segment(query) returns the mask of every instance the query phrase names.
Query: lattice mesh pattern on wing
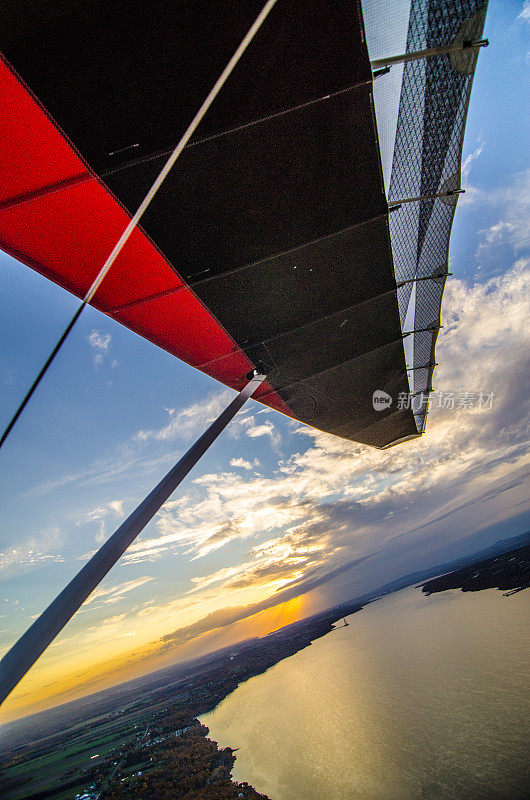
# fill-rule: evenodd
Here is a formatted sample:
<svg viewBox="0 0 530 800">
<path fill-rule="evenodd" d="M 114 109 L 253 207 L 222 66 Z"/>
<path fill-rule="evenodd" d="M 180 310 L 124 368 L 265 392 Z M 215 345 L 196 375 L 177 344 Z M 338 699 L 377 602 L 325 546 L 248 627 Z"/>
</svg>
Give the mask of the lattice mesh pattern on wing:
<svg viewBox="0 0 530 800">
<path fill-rule="evenodd" d="M 460 188 L 460 168 L 465 121 L 479 48 L 469 48 L 461 51 L 408 62 L 404 69 L 389 194 L 389 203 L 405 198 L 436 194 Z M 447 272 L 449 238 L 458 194 L 451 197 L 423 200 L 405 204 L 389 216 L 396 279 L 398 283 L 407 282 L 397 289 L 402 328 L 413 319 L 413 329 L 434 328 L 414 335 L 412 363 L 408 363 L 411 392 L 415 394 L 431 390 L 435 345 L 445 279 L 419 281 L 416 285 L 415 306 L 412 317 L 409 309 L 414 279 L 441 275 Z M 488 0 L 456 0 L 441 3 L 437 0 L 412 0 L 407 45 L 407 52 L 437 47 L 455 42 L 481 39 Z M 419 433 L 424 429 L 427 401 L 413 404 Z"/>
</svg>

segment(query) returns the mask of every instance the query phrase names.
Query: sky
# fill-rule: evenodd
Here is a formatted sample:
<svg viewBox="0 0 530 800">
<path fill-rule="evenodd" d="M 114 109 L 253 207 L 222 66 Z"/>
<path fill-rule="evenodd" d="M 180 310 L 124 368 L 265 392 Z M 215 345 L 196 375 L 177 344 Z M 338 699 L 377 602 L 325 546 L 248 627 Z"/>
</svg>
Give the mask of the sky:
<svg viewBox="0 0 530 800">
<path fill-rule="evenodd" d="M 436 394 L 424 437 L 382 452 L 317 432 L 250 401 L 3 705 L 0 722 L 63 702 L 161 667 L 270 630 L 354 597 L 413 570 L 430 567 L 530 529 L 528 472 L 530 195 L 527 122 L 530 115 L 530 3 L 500 0 L 490 4 L 485 31 L 491 46 L 481 50 L 470 104 L 463 158 L 463 195 L 458 204 L 450 250 L 450 277 L 444 296 L 434 387 L 439 392 L 493 393 L 491 408 L 437 408 Z M 0 538 L 0 655 L 5 652 L 230 400 L 234 393 L 90 308 L 84 314 L 0 454 L 2 476 Z M 0 359 L 0 422 L 4 427 L 77 305 L 75 298 L 0 252 L 2 340 Z"/>
</svg>

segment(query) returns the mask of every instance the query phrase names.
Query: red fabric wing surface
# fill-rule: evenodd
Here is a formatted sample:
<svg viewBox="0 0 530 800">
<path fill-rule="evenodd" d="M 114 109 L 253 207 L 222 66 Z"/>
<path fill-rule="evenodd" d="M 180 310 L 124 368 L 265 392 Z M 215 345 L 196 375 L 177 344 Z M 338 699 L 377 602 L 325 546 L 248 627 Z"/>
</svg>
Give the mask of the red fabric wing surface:
<svg viewBox="0 0 530 800">
<path fill-rule="evenodd" d="M 22 262 L 79 297 L 83 297 L 128 223 L 129 216 L 109 190 L 88 168 L 66 137 L 62 134 L 37 101 L 4 61 L 0 61 L 0 138 L 4 145 L 0 153 L 0 247 Z M 233 389 L 240 390 L 246 382 L 245 376 L 254 365 L 178 274 L 178 265 L 170 265 L 141 228 L 136 228 L 99 289 L 91 305 L 157 345 Z M 264 382 L 254 397 L 291 417 L 292 412 L 269 384 Z"/>
</svg>

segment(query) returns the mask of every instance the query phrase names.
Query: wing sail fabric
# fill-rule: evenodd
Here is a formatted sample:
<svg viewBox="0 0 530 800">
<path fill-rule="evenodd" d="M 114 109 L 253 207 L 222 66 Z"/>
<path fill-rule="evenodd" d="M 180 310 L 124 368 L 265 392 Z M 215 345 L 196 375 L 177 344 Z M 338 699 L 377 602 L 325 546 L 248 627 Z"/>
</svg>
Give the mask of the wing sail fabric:
<svg viewBox="0 0 530 800">
<path fill-rule="evenodd" d="M 395 397 L 409 389 L 391 241 L 373 101 L 372 77 L 359 2 L 279 0 L 223 89 L 94 298 L 93 305 L 146 338 L 231 387 L 241 389 L 248 371 L 260 360 L 268 366 L 268 380 L 256 394 L 256 399 L 326 432 L 380 447 L 417 433 L 418 427 L 411 409 L 373 410 L 372 393 L 380 389 Z M 161 2 L 149 7 L 140 0 L 61 0 L 47 5 L 18 0 L 6 9 L 0 44 L 5 59 L 0 66 L 3 193 L 0 197 L 0 247 L 80 297 L 84 294 L 167 157 L 259 11 L 263 1 Z"/>
<path fill-rule="evenodd" d="M 431 195 L 459 189 L 461 184 L 461 159 L 466 117 L 479 50 L 471 47 L 461 52 L 408 62 L 404 67 L 389 193 L 390 201 L 398 198 Z M 389 216 L 396 277 L 401 286 L 398 290 L 398 301 L 403 325 L 407 315 L 415 331 L 409 360 L 411 389 L 415 397 L 414 410 L 418 431 L 424 431 L 435 362 L 435 348 L 440 322 L 441 304 L 448 264 L 449 238 L 458 195 L 405 204 Z M 433 0 L 411 0 L 407 52 L 482 39 L 488 0 L 456 0 L 440 3 Z M 421 278 L 415 284 L 414 295 L 412 289 L 414 278 Z"/>
</svg>

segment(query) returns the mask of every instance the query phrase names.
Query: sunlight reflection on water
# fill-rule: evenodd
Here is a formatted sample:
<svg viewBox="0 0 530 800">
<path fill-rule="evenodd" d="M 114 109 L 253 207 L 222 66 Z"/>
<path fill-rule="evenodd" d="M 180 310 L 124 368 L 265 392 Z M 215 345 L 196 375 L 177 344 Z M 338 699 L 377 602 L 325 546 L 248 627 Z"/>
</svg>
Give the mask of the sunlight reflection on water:
<svg viewBox="0 0 530 800">
<path fill-rule="evenodd" d="M 528 646 L 527 627 L 528 593 L 522 592 L 507 599 L 493 589 L 469 595 L 454 591 L 425 598 L 418 589 L 407 589 L 379 601 L 350 617 L 350 627 L 336 630 L 299 653 L 245 683 L 202 720 L 210 727 L 210 736 L 225 746 L 238 747 L 234 778 L 247 781 L 275 800 L 497 800 L 522 800 L 528 796 L 529 776 L 526 768 L 528 732 L 527 672 Z"/>
</svg>

